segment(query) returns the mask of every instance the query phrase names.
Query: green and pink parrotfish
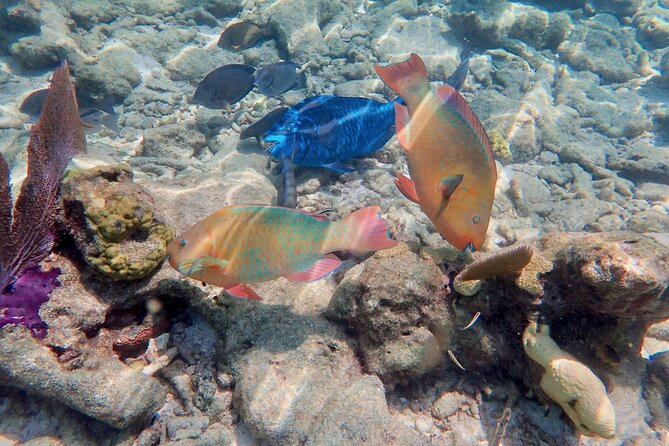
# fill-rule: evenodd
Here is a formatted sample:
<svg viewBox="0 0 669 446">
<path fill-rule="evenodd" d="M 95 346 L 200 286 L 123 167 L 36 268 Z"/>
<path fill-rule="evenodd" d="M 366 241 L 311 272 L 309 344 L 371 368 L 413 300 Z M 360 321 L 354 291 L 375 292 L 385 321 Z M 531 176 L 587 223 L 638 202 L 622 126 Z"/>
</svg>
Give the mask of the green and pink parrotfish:
<svg viewBox="0 0 669 446">
<path fill-rule="evenodd" d="M 447 83 L 434 92 L 430 86 L 424 64 L 418 55 L 412 54 L 408 61 L 382 67 L 374 67 L 381 79 L 403 99 L 407 106 L 395 102 L 397 137 L 407 153 L 410 179 L 398 173 L 395 182 L 402 193 L 409 199 L 417 203 L 447 241 L 458 249 L 480 250 L 484 243 L 492 209 L 497 175 L 490 141 L 483 127 L 461 95 Z"/>
<path fill-rule="evenodd" d="M 235 205 L 222 208 L 196 224 L 174 240 L 168 247 L 169 264 L 188 277 L 225 288 L 231 295 L 241 298 L 261 299 L 247 284 L 267 281 L 283 276 L 293 281 L 308 282 L 319 279 L 333 272 L 340 266 L 341 261 L 330 252 L 342 250 L 362 252 L 391 248 L 398 243 L 389 237 L 388 225 L 378 214 L 380 208 L 376 206 L 360 209 L 340 221 L 330 222 L 320 216 L 289 208 L 259 205 Z"/>
</svg>

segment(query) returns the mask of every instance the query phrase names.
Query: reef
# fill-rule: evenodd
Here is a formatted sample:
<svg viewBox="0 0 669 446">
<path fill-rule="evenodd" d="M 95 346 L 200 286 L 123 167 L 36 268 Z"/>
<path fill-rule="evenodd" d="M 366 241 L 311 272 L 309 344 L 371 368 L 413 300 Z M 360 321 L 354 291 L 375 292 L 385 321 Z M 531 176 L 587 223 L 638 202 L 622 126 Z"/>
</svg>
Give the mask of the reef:
<svg viewBox="0 0 669 446">
<path fill-rule="evenodd" d="M 612 443 L 662 446 L 668 439 L 669 315 L 667 292 L 669 209 L 669 111 L 665 100 L 669 83 L 668 2 L 643 0 L 481 1 L 245 0 L 128 0 L 124 2 L 8 0 L 0 7 L 0 284 L 0 444 L 126 445 L 265 444 L 404 444 L 598 446 Z M 268 113 L 315 95 L 365 96 L 382 102 L 395 99 L 371 68 L 421 54 L 434 87 L 441 85 L 459 64 L 465 48 L 471 50 L 470 71 L 460 91 L 490 135 L 499 178 L 486 242 L 478 253 L 462 253 L 451 249 L 416 205 L 405 199 L 392 182 L 394 172 L 406 170 L 406 154 L 395 138 L 371 156 L 352 160 L 353 174 L 296 167 L 298 208 L 336 220 L 363 206 L 380 205 L 398 248 L 374 254 L 340 253 L 342 267 L 330 277 L 305 285 L 282 279 L 257 285 L 264 302 L 236 301 L 211 285 L 183 279 L 163 261 L 168 240 L 224 205 L 239 203 L 275 203 L 282 179 L 256 141 L 239 139 L 240 133 Z M 198 81 L 223 64 L 247 64 L 261 69 L 283 59 L 300 65 L 301 84 L 272 99 L 255 90 L 227 109 L 210 110 L 192 103 Z M 65 59 L 69 62 L 68 100 L 54 127 L 18 111 L 28 94 L 49 85 L 48 71 Z M 257 24 L 263 35 L 240 52 L 216 44 L 224 30 L 239 22 Z M 46 135 L 75 141 L 76 150 L 60 150 L 37 162 Z M 40 248 L 33 261 L 8 260 L 28 233 Z M 550 347 L 552 360 L 525 348 L 530 338 Z M 599 422 L 590 410 L 591 399 L 602 401 L 607 417 Z M 101 129 L 103 106 L 119 125 Z M 36 192 L 37 178 L 48 178 L 49 193 Z M 64 122 L 75 126 L 75 135 L 55 132 Z M 569 380 L 552 379 L 565 363 Z M 74 155 L 70 173 L 61 186 L 62 171 Z M 44 200 L 50 212 L 35 213 Z M 75 116 L 72 97 L 82 100 Z M 88 152 L 80 151 L 85 130 Z"/>
</svg>

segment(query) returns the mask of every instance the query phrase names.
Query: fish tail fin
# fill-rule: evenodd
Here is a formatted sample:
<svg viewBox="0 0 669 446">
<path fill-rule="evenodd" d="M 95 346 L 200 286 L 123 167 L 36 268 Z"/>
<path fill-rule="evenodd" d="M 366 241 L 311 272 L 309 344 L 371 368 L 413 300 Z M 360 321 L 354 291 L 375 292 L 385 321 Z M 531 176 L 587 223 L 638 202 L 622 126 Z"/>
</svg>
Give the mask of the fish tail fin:
<svg viewBox="0 0 669 446">
<path fill-rule="evenodd" d="M 345 238 L 342 242 L 342 248 L 348 250 L 360 252 L 374 251 L 393 247 L 398 243 L 390 238 L 389 227 L 388 223 L 379 215 L 380 206 L 371 206 L 356 211 L 343 219 L 342 223 L 348 227 Z"/>
<path fill-rule="evenodd" d="M 386 85 L 404 98 L 409 87 L 413 85 L 428 83 L 428 78 L 426 68 L 421 58 L 413 52 L 407 61 L 389 65 L 384 67 L 373 66 L 379 76 Z"/>
</svg>

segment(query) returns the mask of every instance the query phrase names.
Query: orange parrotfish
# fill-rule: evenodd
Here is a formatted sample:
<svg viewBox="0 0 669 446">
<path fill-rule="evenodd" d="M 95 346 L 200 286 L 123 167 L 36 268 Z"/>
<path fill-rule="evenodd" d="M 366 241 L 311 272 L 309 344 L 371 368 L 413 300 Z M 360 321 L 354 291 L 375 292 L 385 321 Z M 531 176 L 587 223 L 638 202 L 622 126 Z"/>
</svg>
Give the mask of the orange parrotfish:
<svg viewBox="0 0 669 446">
<path fill-rule="evenodd" d="M 461 95 L 447 83 L 435 91 L 431 90 L 424 63 L 418 55 L 412 54 L 408 61 L 382 67 L 374 67 L 380 78 L 404 100 L 406 106 L 395 102 L 397 137 L 407 152 L 410 179 L 398 173 L 395 183 L 407 198 L 417 203 L 447 241 L 458 249 L 480 249 L 485 239 L 491 213 L 496 181 L 496 168 L 490 141 L 483 127 Z"/>
<path fill-rule="evenodd" d="M 265 205 L 234 205 L 220 209 L 196 224 L 174 240 L 167 246 L 170 265 L 186 276 L 225 288 L 231 295 L 241 298 L 259 299 L 258 295 L 245 284 L 271 280 L 283 276 L 295 281 L 308 282 L 324 277 L 338 268 L 341 262 L 331 251 L 350 250 L 359 252 L 380 250 L 393 247 L 398 243 L 390 238 L 388 224 L 379 216 L 379 206 L 367 207 L 354 212 L 342 220 L 331 223 L 319 215 L 309 214 L 299 210 Z"/>
</svg>

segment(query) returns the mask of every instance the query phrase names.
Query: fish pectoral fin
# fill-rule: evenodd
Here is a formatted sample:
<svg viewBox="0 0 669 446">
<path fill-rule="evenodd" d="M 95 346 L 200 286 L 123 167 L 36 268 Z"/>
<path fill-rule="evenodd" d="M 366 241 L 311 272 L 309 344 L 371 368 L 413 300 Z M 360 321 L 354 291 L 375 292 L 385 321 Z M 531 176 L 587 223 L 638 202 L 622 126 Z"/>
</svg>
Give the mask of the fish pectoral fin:
<svg viewBox="0 0 669 446">
<path fill-rule="evenodd" d="M 226 292 L 232 296 L 236 298 L 243 299 L 262 300 L 260 296 L 256 294 L 253 290 L 246 285 L 241 283 L 229 287 L 225 287 Z"/>
<path fill-rule="evenodd" d="M 416 190 L 416 185 L 412 180 L 400 173 L 396 171 L 396 179 L 393 181 L 403 195 L 408 199 L 416 203 L 419 203 L 419 199 Z"/>
<path fill-rule="evenodd" d="M 211 256 L 203 256 L 201 257 L 188 259 L 181 262 L 175 268 L 181 273 L 187 276 L 191 276 L 201 274 L 207 268 L 216 268 L 222 271 L 227 267 L 229 261 Z"/>
<path fill-rule="evenodd" d="M 396 119 L 396 134 L 399 141 L 403 148 L 408 152 L 409 150 L 409 117 L 408 108 L 404 105 L 400 104 L 399 102 L 395 102 L 394 104 Z"/>
<path fill-rule="evenodd" d="M 335 163 L 323 164 L 321 166 L 337 172 L 344 173 L 350 173 L 355 171 L 355 168 L 351 165 L 339 162 L 333 162 Z"/>
<path fill-rule="evenodd" d="M 332 254 L 328 254 L 308 268 L 298 272 L 287 275 L 286 276 L 289 280 L 306 283 L 320 279 L 334 272 L 341 264 L 341 260 Z"/>
<path fill-rule="evenodd" d="M 336 148 L 338 142 L 336 136 L 335 130 L 338 124 L 336 117 L 326 115 L 321 119 L 316 128 L 316 137 L 319 143 L 328 148 L 328 149 L 332 149 Z"/>
<path fill-rule="evenodd" d="M 438 192 L 441 194 L 442 198 L 437 214 L 440 214 L 446 207 L 448 203 L 450 198 L 457 188 L 461 183 L 463 179 L 463 174 L 457 174 L 455 175 L 451 175 L 446 177 L 441 180 L 437 187 Z"/>
</svg>

